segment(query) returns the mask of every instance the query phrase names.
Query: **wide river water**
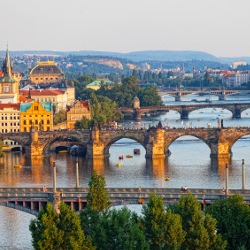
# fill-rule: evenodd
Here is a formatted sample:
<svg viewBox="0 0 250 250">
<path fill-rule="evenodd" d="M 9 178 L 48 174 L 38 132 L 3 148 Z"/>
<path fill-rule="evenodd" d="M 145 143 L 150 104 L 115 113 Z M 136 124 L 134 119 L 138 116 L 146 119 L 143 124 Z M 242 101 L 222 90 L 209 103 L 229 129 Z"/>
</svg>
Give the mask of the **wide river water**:
<svg viewBox="0 0 250 250">
<path fill-rule="evenodd" d="M 111 146 L 110 151 L 110 158 L 103 162 L 94 162 L 94 167 L 105 176 L 107 187 L 172 187 L 179 188 L 182 186 L 202 188 L 221 188 L 225 186 L 225 163 L 221 162 L 219 164 L 210 160 L 210 150 L 206 144 L 194 137 L 189 136 L 181 137 L 171 144 L 170 149 L 172 154 L 164 161 L 153 161 L 145 159 L 145 149 L 140 145 L 134 141 L 129 139 L 121 139 Z M 4 158 L 0 160 L 0 187 L 40 187 L 45 186 L 52 187 L 52 173 L 51 162 L 55 161 L 57 168 L 57 185 L 60 187 L 74 187 L 76 182 L 75 175 L 75 164 L 76 158 L 63 153 L 57 154 L 51 154 L 51 157 L 42 161 L 27 162 L 21 153 L 5 153 Z M 139 126 L 146 128 L 153 125 L 157 125 L 160 120 L 164 126 L 177 127 L 205 127 L 209 124 L 217 128 L 218 119 L 224 119 L 224 126 L 249 126 L 250 122 L 250 108 L 242 113 L 242 119 L 232 119 L 232 112 L 218 108 L 215 109 L 205 109 L 194 111 L 190 114 L 189 119 L 185 121 L 180 120 L 180 115 L 174 111 L 155 117 L 145 117 Z M 30 220 L 36 217 L 10 208 L 0 207 L 0 249 L 32 249 L 31 236 L 28 228 Z M 229 188 L 239 189 L 243 186 L 241 182 L 242 178 L 241 168 L 242 160 L 245 159 L 246 175 L 246 182 L 247 188 L 249 188 L 250 176 L 250 135 L 237 141 L 232 148 L 233 155 L 229 167 Z M 79 166 L 80 185 L 87 188 L 93 167 L 92 163 L 87 162 L 82 158 L 78 158 Z M 183 101 L 190 101 L 193 99 L 200 101 L 210 98 L 213 102 L 217 102 L 218 97 L 212 96 L 193 96 L 185 96 Z M 229 96 L 227 100 L 238 102 L 250 101 L 250 95 Z M 117 156 L 131 154 L 132 156 L 135 148 L 141 149 L 141 154 L 133 156 L 133 158 L 125 158 L 121 163 Z M 139 125 L 132 121 L 127 121 L 121 125 L 126 128 L 133 128 Z M 163 96 L 163 102 L 174 103 L 172 97 L 167 96 Z M 24 167 L 21 169 L 14 169 L 13 165 L 20 162 Z M 164 179 L 169 176 L 172 180 L 167 183 Z M 120 162 L 121 167 L 115 166 Z"/>
</svg>

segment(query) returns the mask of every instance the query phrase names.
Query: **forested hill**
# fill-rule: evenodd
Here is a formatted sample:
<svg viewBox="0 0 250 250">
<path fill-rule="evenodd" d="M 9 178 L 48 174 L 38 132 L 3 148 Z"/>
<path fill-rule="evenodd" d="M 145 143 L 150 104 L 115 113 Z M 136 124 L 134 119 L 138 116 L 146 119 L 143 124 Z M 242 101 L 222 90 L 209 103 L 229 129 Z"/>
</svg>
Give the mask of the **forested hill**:
<svg viewBox="0 0 250 250">
<path fill-rule="evenodd" d="M 250 65 L 250 57 L 225 57 L 221 58 L 205 52 L 201 51 L 184 51 L 162 50 L 157 50 L 137 51 L 125 53 L 102 51 L 81 50 L 83 51 L 55 51 L 43 50 L 45 51 L 39 50 L 31 50 L 29 51 L 10 51 L 10 55 L 13 56 L 35 55 L 48 56 L 66 56 L 70 55 L 85 56 L 92 56 L 109 57 L 120 58 L 136 62 L 143 61 L 169 61 L 173 62 L 182 61 L 182 62 L 187 61 L 195 61 L 193 60 L 202 61 L 206 61 L 223 63 L 230 64 L 234 61 L 245 61 Z M 0 56 L 4 56 L 6 52 L 4 51 L 0 51 Z"/>
<path fill-rule="evenodd" d="M 67 56 L 67 55 L 90 56 L 97 56 L 112 57 L 121 58 L 134 61 L 134 62 L 151 60 L 149 61 L 185 61 L 196 60 L 213 61 L 218 62 L 219 60 L 218 58 L 212 55 L 205 52 L 197 51 L 172 51 L 168 50 L 142 51 L 138 51 L 126 53 L 111 52 L 103 51 L 69 51 L 65 52 L 61 51 L 40 51 L 10 51 L 10 55 L 13 56 L 36 55 Z M 6 51 L 0 51 L 0 56 L 4 56 Z"/>
</svg>

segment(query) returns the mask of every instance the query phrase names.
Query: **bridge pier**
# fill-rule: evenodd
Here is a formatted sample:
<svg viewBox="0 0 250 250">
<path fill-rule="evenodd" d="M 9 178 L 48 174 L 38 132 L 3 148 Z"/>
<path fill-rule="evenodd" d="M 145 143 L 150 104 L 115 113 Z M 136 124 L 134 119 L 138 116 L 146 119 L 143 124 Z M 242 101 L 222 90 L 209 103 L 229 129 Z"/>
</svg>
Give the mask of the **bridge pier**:
<svg viewBox="0 0 250 250">
<path fill-rule="evenodd" d="M 182 107 L 180 114 L 181 114 L 180 118 L 183 120 L 187 120 L 188 119 L 189 111 L 184 107 Z"/>
<path fill-rule="evenodd" d="M 226 95 L 223 93 L 219 95 L 219 100 L 224 101 L 226 100 Z"/>
<path fill-rule="evenodd" d="M 237 107 L 235 107 L 232 113 L 233 113 L 232 118 L 236 119 L 240 119 L 241 117 L 241 109 Z"/>
<path fill-rule="evenodd" d="M 175 101 L 182 101 L 182 95 L 181 94 L 177 94 L 176 96 L 175 94 Z"/>
<path fill-rule="evenodd" d="M 98 158 L 98 157 L 103 158 L 104 156 L 104 148 L 105 146 L 103 142 L 99 139 L 100 135 L 100 131 L 98 129 L 94 128 L 95 129 L 91 130 L 91 140 L 87 145 L 87 150 L 86 157 L 87 159 Z"/>
<path fill-rule="evenodd" d="M 216 141 L 218 142 L 212 142 L 210 146 L 211 150 L 210 158 L 211 157 L 213 159 L 217 159 L 218 162 L 222 162 L 224 163 L 230 161 L 232 155 L 230 143 L 227 141 L 220 142 Z"/>
<path fill-rule="evenodd" d="M 136 121 L 136 122 L 140 122 L 141 121 L 142 113 L 139 108 L 137 109 L 135 109 L 134 118 Z"/>
</svg>

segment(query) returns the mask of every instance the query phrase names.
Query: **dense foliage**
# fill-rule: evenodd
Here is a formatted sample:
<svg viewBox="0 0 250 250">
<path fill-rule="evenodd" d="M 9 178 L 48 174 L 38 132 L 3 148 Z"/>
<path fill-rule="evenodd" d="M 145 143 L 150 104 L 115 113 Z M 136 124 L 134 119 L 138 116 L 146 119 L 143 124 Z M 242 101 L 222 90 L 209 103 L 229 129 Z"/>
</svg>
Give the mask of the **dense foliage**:
<svg viewBox="0 0 250 250">
<path fill-rule="evenodd" d="M 150 245 L 150 249 L 179 249 L 184 241 L 186 233 L 182 228 L 181 218 L 178 214 L 173 214 L 171 210 L 167 211 L 163 202 L 162 198 L 154 194 L 151 194 L 148 204 L 144 205 L 142 211 L 143 216 L 142 221 L 146 238 Z"/>
<path fill-rule="evenodd" d="M 59 112 L 53 115 L 53 124 L 55 125 L 59 124 L 63 122 L 66 122 L 67 118 L 67 114 L 65 110 L 60 110 Z"/>
<path fill-rule="evenodd" d="M 66 250 L 70 249 L 75 250 L 81 249 L 85 250 L 95 249 L 92 245 L 90 238 L 86 238 L 80 224 L 80 219 L 76 212 L 71 210 L 68 206 L 63 203 L 59 205 L 60 213 L 56 212 L 51 203 L 48 203 L 44 211 L 39 212 L 37 219 L 33 219 L 30 223 L 29 229 L 30 229 L 32 236 L 32 244 L 35 249 L 44 250 L 52 250 L 56 249 L 61 250 Z"/>
<path fill-rule="evenodd" d="M 250 209 L 249 205 L 245 203 L 243 197 L 238 195 L 234 195 L 229 197 L 225 199 L 217 200 L 214 202 L 207 208 L 206 212 L 212 215 L 217 221 L 217 225 L 218 233 L 220 233 L 224 239 L 228 241 L 227 249 L 231 250 L 240 249 L 250 249 Z"/>
<path fill-rule="evenodd" d="M 211 249 L 216 249 L 221 250 L 226 248 L 226 241 L 224 241 L 219 233 L 216 233 L 216 220 L 209 215 L 206 214 L 205 217 L 202 213 L 200 204 L 196 198 L 192 194 L 187 194 L 187 196 L 181 196 L 180 201 L 171 206 L 170 207 L 173 212 L 180 215 L 182 219 L 182 227 L 184 231 L 185 229 L 186 235 L 185 240 L 180 249 L 186 250 Z"/>
</svg>

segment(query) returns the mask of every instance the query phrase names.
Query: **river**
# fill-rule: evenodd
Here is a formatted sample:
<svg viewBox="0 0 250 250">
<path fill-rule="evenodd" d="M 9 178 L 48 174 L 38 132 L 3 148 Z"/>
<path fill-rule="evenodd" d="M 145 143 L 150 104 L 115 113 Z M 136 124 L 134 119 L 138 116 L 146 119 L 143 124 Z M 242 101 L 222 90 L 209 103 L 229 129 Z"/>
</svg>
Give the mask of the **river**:
<svg viewBox="0 0 250 250">
<path fill-rule="evenodd" d="M 170 147 L 171 155 L 164 161 L 153 162 L 145 159 L 145 149 L 137 143 L 129 139 L 121 139 L 111 146 L 110 151 L 110 158 L 104 162 L 94 162 L 95 167 L 99 172 L 103 173 L 106 179 L 107 187 L 173 187 L 178 188 L 182 186 L 202 188 L 221 188 L 225 186 L 225 164 L 222 163 L 218 164 L 210 159 L 210 150 L 206 144 L 196 138 L 189 136 L 178 138 Z M 52 186 L 52 173 L 51 162 L 55 160 L 57 168 L 57 185 L 60 187 L 74 187 L 76 182 L 75 177 L 75 164 L 76 158 L 65 154 L 51 154 L 51 157 L 42 161 L 29 162 L 25 161 L 24 156 L 20 153 L 5 153 L 4 158 L 0 162 L 0 187 L 21 187 L 26 186 L 33 187 Z M 250 122 L 250 110 L 247 110 L 242 113 L 242 119 L 231 119 L 231 112 L 217 108 L 218 109 L 206 109 L 194 111 L 190 114 L 189 119 L 185 121 L 180 120 L 180 115 L 174 111 L 155 117 L 145 117 L 139 126 L 145 127 L 157 125 L 160 120 L 164 126 L 177 127 L 205 127 L 208 125 L 216 127 L 218 123 L 218 119 L 224 119 L 224 126 L 249 126 Z M 9 249 L 13 250 L 26 249 L 32 249 L 31 237 L 28 227 L 30 220 L 35 217 L 28 214 L 8 208 L 0 207 L 0 249 Z M 250 135 L 236 142 L 232 149 L 233 154 L 232 159 L 229 165 L 229 188 L 241 188 L 241 167 L 242 159 L 245 159 L 247 188 L 249 188 L 250 176 Z M 92 170 L 92 164 L 79 157 L 79 167 L 80 185 L 84 187 L 88 185 Z M 123 160 L 120 167 L 115 166 L 119 161 L 118 156 L 121 155 L 133 154 L 133 148 L 140 148 L 141 154 Z M 189 101 L 193 99 L 200 101 L 209 98 L 214 102 L 218 100 L 213 96 L 191 96 L 187 97 L 185 96 L 183 101 Z M 230 97 L 231 101 L 239 101 L 249 100 L 249 96 L 243 96 L 239 95 Z M 132 128 L 139 125 L 131 121 L 127 121 L 121 126 Z M 173 97 L 163 96 L 163 101 L 174 104 Z M 24 167 L 21 169 L 14 169 L 13 165 L 20 162 Z M 163 179 L 168 176 L 172 179 L 168 183 Z"/>
</svg>

